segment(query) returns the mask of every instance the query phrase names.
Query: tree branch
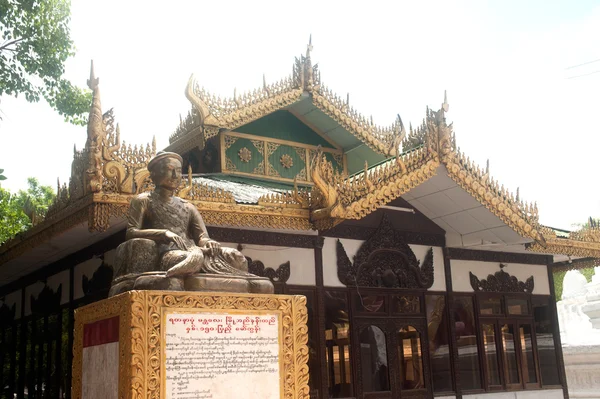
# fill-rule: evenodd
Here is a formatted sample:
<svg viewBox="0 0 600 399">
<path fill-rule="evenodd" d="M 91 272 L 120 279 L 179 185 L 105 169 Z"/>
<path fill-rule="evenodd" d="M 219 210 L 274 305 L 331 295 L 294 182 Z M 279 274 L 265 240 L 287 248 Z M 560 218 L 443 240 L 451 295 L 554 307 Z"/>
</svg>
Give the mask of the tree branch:
<svg viewBox="0 0 600 399">
<path fill-rule="evenodd" d="M 8 49 L 9 46 L 17 43 L 24 40 L 24 38 L 20 38 L 8 42 L 0 46 L 0 51 L 5 50 L 11 50 L 13 49 Z"/>
</svg>

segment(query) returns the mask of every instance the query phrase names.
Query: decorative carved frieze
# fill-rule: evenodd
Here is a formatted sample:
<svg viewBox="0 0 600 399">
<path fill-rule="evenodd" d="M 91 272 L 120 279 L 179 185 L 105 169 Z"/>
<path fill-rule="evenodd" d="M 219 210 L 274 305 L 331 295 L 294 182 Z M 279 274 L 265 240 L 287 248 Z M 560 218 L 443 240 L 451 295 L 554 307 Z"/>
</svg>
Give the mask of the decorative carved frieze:
<svg viewBox="0 0 600 399">
<path fill-rule="evenodd" d="M 251 152 L 248 148 L 244 147 L 238 151 L 238 155 L 241 161 L 245 163 L 247 163 L 251 160 L 252 156 Z"/>
<path fill-rule="evenodd" d="M 516 277 L 510 275 L 503 270 L 505 266 L 504 264 L 500 264 L 500 271 L 490 275 L 485 279 L 481 280 L 471 272 L 469 272 L 470 280 L 471 285 L 474 291 L 479 292 L 515 293 L 532 293 L 534 288 L 534 279 L 532 275 L 524 282 L 519 281 Z"/>
<path fill-rule="evenodd" d="M 3 303 L 0 307 L 0 325 L 7 326 L 14 320 L 16 311 L 16 304 L 13 304 L 11 308 L 5 303 Z"/>
<path fill-rule="evenodd" d="M 104 291 L 108 292 L 109 291 L 113 276 L 113 267 L 105 263 L 103 255 L 102 257 L 102 262 L 100 266 L 96 270 L 93 274 L 91 279 L 84 275 L 82 277 L 82 288 L 85 296 L 93 295 Z"/>
<path fill-rule="evenodd" d="M 290 266 L 290 260 L 282 264 L 276 269 L 270 268 L 266 268 L 263 262 L 259 260 L 253 261 L 250 257 L 245 257 L 248 261 L 248 271 L 253 274 L 260 277 L 266 277 L 270 279 L 273 283 L 286 283 L 289 278 L 291 273 Z"/>
<path fill-rule="evenodd" d="M 447 252 L 450 259 L 463 260 L 500 263 L 515 263 L 526 264 L 547 265 L 552 261 L 552 257 L 548 255 L 535 254 L 531 253 L 513 253 L 493 251 L 479 250 L 464 248 L 447 248 Z"/>
<path fill-rule="evenodd" d="M 34 314 L 45 315 L 58 312 L 60 310 L 60 306 L 62 295 L 62 284 L 60 284 L 55 292 L 46 284 L 40 293 L 37 298 L 31 295 L 31 312 Z"/>
<path fill-rule="evenodd" d="M 362 244 L 352 262 L 349 259 L 341 241 L 337 240 L 337 261 L 338 277 L 342 283 L 350 286 L 426 289 L 432 287 L 434 279 L 433 251 L 430 247 L 420 266 L 412 249 L 393 228 L 388 218 L 384 215 L 381 224 L 373 236 Z"/>
</svg>

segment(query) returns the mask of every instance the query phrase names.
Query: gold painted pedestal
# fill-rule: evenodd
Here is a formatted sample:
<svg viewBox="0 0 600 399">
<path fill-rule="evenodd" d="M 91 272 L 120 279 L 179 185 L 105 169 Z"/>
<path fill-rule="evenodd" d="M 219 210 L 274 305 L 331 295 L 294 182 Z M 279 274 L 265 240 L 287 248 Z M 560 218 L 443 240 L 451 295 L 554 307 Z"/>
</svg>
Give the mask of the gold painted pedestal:
<svg viewBox="0 0 600 399">
<path fill-rule="evenodd" d="M 246 334 L 246 327 L 251 328 L 248 320 L 266 321 L 265 314 L 276 320 L 279 350 L 278 361 L 280 398 L 299 399 L 308 398 L 308 347 L 306 298 L 302 296 L 191 292 L 155 291 L 130 291 L 119 295 L 78 309 L 75 314 L 75 328 L 72 392 L 73 399 L 117 398 L 121 399 L 162 398 L 173 397 L 165 391 L 167 384 L 165 366 L 168 355 L 166 351 L 166 335 L 168 319 L 173 324 L 173 317 L 168 318 L 170 314 L 201 315 L 195 320 L 217 317 L 230 322 L 237 317 L 238 325 L 228 325 L 235 330 L 243 330 Z"/>
</svg>

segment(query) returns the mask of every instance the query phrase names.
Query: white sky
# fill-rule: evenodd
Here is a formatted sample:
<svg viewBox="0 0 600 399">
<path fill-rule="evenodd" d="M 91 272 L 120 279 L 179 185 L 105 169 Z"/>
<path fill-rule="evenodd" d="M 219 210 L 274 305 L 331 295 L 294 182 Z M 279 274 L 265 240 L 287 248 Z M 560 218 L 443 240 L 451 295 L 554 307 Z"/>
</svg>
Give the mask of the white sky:
<svg viewBox="0 0 600 399">
<path fill-rule="evenodd" d="M 441 1 L 351 2 L 313 1 L 171 2 L 101 0 L 73 0 L 71 34 L 79 51 L 67 64 L 67 78 L 84 87 L 89 74 L 89 61 L 93 59 L 100 82 L 103 110 L 114 107 L 124 141 L 145 144 L 156 134 L 159 149 L 167 145 L 169 136 L 190 106 L 183 93 L 188 78 L 193 71 L 202 85 L 221 97 L 261 86 L 263 72 L 269 82 L 291 75 L 294 58 L 305 52 L 309 34 L 313 36 L 313 62 L 318 62 L 324 83 L 342 96 L 349 92 L 351 105 L 380 124 L 391 124 L 399 112 L 405 123 L 419 124 L 427 106 L 438 109 L 448 89 L 449 120 L 454 122 L 458 146 L 483 167 L 489 157 L 491 174 L 512 191 L 519 187 L 523 199 L 538 201 L 541 223 L 566 229 L 590 216 L 600 216 L 600 196 L 595 155 L 599 147 L 600 73 L 573 79 L 567 77 L 600 71 L 600 62 L 565 71 L 565 67 L 600 59 L 600 1 Z M 30 105 L 22 99 L 2 97 L 0 105 L 4 120 L 0 124 L 0 165 L 9 179 L 2 186 L 13 191 L 25 187 L 27 176 L 36 176 L 45 184 L 56 186 L 56 177 L 68 181 L 74 142 L 79 149 L 85 144 L 86 128 L 69 126 L 44 103 Z"/>
</svg>

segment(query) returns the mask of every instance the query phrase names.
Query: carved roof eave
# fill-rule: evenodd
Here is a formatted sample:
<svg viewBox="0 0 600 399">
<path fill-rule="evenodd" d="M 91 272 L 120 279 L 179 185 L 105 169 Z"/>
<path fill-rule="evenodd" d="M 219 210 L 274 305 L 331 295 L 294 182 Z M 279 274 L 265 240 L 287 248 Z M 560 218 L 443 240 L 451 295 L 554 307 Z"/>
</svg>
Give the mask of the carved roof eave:
<svg viewBox="0 0 600 399">
<path fill-rule="evenodd" d="M 527 248 L 529 251 L 548 254 L 563 255 L 575 257 L 585 257 L 600 258 L 600 243 L 580 241 L 571 239 L 557 238 L 546 238 L 546 247 L 542 246 L 537 243 L 534 243 Z"/>
<path fill-rule="evenodd" d="M 216 198 L 210 201 L 186 199 L 190 203 L 194 204 L 201 214 L 205 223 L 209 225 L 236 227 L 269 228 L 278 229 L 311 230 L 312 226 L 310 222 L 310 211 L 306 209 L 278 206 L 270 206 L 239 204 L 232 202 L 223 202 Z M 117 194 L 103 195 L 98 194 L 94 197 L 98 204 L 115 207 L 114 216 L 121 216 L 115 208 L 123 208 L 122 217 L 126 214 L 129 202 L 135 195 L 121 195 Z"/>
<path fill-rule="evenodd" d="M 545 239 L 546 243 L 545 247 L 538 245 L 535 243 L 526 248 L 530 251 L 550 254 L 565 255 L 575 257 L 581 257 L 600 258 L 600 229 L 596 227 L 585 227 L 578 231 L 569 232 L 567 237 L 559 237 L 554 229 L 542 225 L 541 231 Z"/>
<path fill-rule="evenodd" d="M 348 178 L 344 178 L 334 173 L 324 158 L 319 157 L 315 165 L 311 167 L 312 179 L 321 195 L 322 206 L 313 213 L 313 220 L 340 219 L 359 219 L 423 183 L 437 173 L 438 166 L 444 165 L 450 178 L 521 236 L 533 240 L 541 246 L 545 246 L 545 239 L 540 230 L 536 205 L 527 204 L 511 193 L 489 176 L 489 170 L 482 170 L 457 149 L 451 125 L 446 124 L 444 113 L 448 106 L 445 102 L 439 111 L 435 112 L 428 110 L 426 120 L 421 128 L 424 132 L 424 143 L 420 147 L 396 157 L 382 164 Z"/>
<path fill-rule="evenodd" d="M 0 265 L 1 265 L 38 246 L 58 235 L 88 220 L 90 208 L 93 204 L 93 195 L 87 195 L 72 203 L 23 233 L 18 235 L 0 246 Z"/>
<path fill-rule="evenodd" d="M 399 116 L 391 126 L 385 127 L 374 125 L 372 119 L 366 118 L 350 107 L 347 100 L 343 100 L 320 83 L 320 77 L 311 79 L 301 78 L 297 76 L 287 78 L 270 85 L 264 84 L 262 88 L 242 95 L 223 99 L 214 97 L 199 87 L 193 74 L 189 79 L 185 92 L 187 97 L 192 104 L 195 112 L 189 114 L 185 122 L 194 118 L 199 119 L 192 126 L 200 125 L 199 131 L 195 129 L 186 130 L 182 120 L 180 130 L 171 137 L 169 150 L 183 153 L 190 150 L 199 141 L 201 147 L 205 141 L 217 135 L 221 129 L 232 130 L 261 118 L 269 114 L 287 107 L 309 96 L 313 105 L 331 118 L 374 151 L 388 157 L 396 155 L 403 129 Z M 303 74 L 312 76 L 319 75 L 316 67 L 305 65 Z"/>
</svg>

